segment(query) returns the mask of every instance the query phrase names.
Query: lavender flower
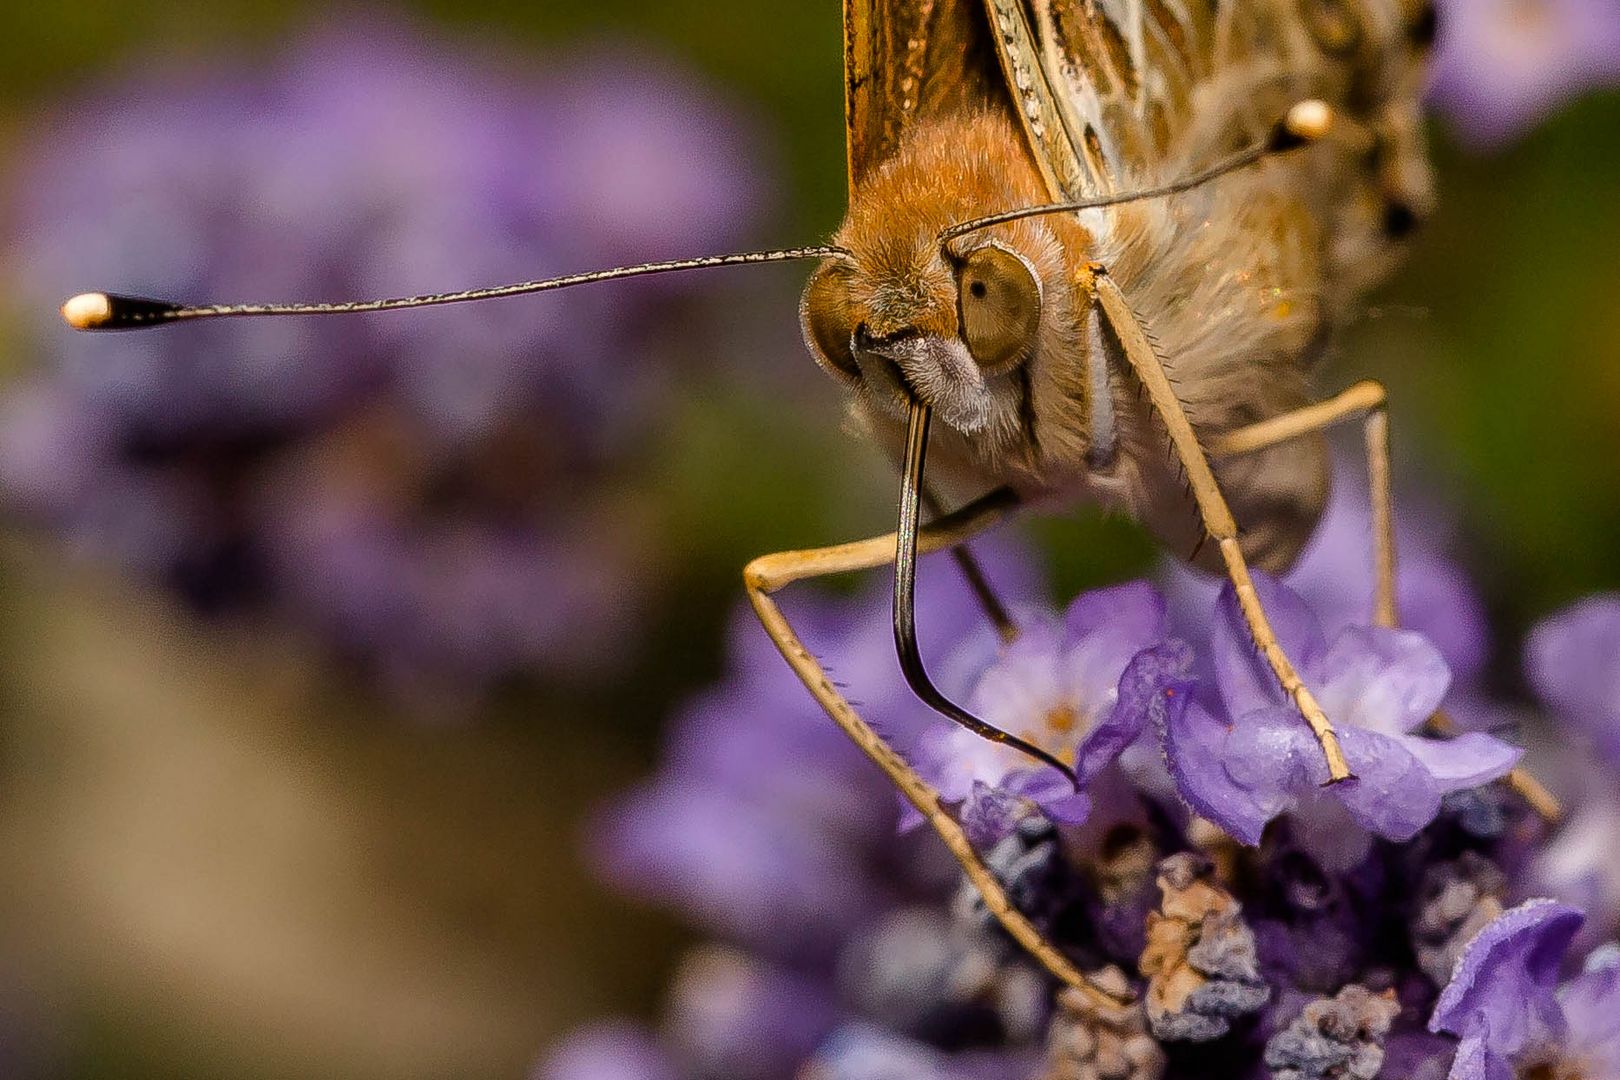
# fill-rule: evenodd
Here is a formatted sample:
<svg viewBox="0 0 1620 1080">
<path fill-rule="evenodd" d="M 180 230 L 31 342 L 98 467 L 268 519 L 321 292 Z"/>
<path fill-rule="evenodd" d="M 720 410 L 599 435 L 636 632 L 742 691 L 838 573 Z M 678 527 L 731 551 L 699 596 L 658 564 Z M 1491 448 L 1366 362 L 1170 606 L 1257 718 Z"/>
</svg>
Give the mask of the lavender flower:
<svg viewBox="0 0 1620 1080">
<path fill-rule="evenodd" d="M 1469 141 L 1483 148 L 1506 143 L 1575 95 L 1590 88 L 1612 85 L 1620 78 L 1620 7 L 1612 0 L 1446 0 L 1440 6 L 1440 33 L 1433 85 L 1433 99 Z"/>
<path fill-rule="evenodd" d="M 555 1048 L 549 1057 L 533 1074 L 533 1080 L 678 1080 L 680 1075 L 667 1053 L 651 1033 L 626 1023 L 608 1023 L 580 1029 Z"/>
<path fill-rule="evenodd" d="M 1003 933 L 979 896 L 926 836 L 895 836 L 896 815 L 876 771 L 848 748 L 751 623 L 737 624 L 728 679 L 682 715 L 658 775 L 608 816 L 592 847 L 622 886 L 673 905 L 730 943 L 700 948 L 678 978 L 656 1040 L 679 1080 L 737 1076 L 758 1080 L 1182 1080 L 1208 1076 L 1510 1080 L 1511 1075 L 1608 1075 L 1616 1012 L 1608 952 L 1554 999 L 1558 957 L 1536 944 L 1488 946 L 1523 916 L 1503 908 L 1525 895 L 1568 832 L 1552 833 L 1500 778 L 1519 758 L 1518 749 L 1478 732 L 1445 742 L 1417 734 L 1450 687 L 1443 654 L 1416 632 L 1372 630 L 1342 615 L 1349 589 L 1322 591 L 1323 617 L 1269 577 L 1256 581 L 1276 629 L 1335 720 L 1360 781 L 1326 790 L 1319 748 L 1255 651 L 1229 592 L 1177 617 L 1185 638 L 1171 638 L 1161 596 L 1144 582 L 1081 596 L 1061 620 L 1017 603 L 1022 636 L 1001 646 L 953 575 L 925 574 L 922 618 L 937 678 L 988 718 L 1071 758 L 1087 782 L 1088 814 L 1066 790 L 1045 791 L 1025 763 L 959 738 L 910 700 L 891 658 L 886 590 L 843 601 L 793 594 L 791 615 L 809 644 L 885 733 L 944 788 L 1010 900 L 1051 942 L 1118 995 L 1118 1005 L 1063 993 Z M 1552 1019 L 1518 1042 L 1503 1022 L 1515 1008 Z M 1583 841 L 1572 874 L 1616 861 Z M 1465 579 L 1452 573 L 1436 596 L 1472 596 Z M 1002 581 L 1029 559 L 996 557 L 991 570 Z M 1477 625 L 1452 636 L 1452 647 L 1484 641 Z M 1588 796 L 1574 804 L 1572 824 L 1604 800 Z M 720 958 L 727 978 L 693 981 Z M 1318 619 L 1344 622 L 1330 640 Z"/>
<path fill-rule="evenodd" d="M 851 1025 L 837 1033 L 800 1074 L 801 1080 L 1018 1080 L 1027 1073 L 1015 1063 L 999 1056 L 974 1054 L 953 1057 L 917 1041 L 900 1037 L 868 1025 Z"/>
<path fill-rule="evenodd" d="M 1153 1034 L 1165 1042 L 1207 1042 L 1229 1033 L 1233 1022 L 1258 1011 L 1270 998 L 1272 990 L 1260 974 L 1254 935 L 1232 895 L 1212 882 L 1212 867 L 1207 859 L 1184 852 L 1162 862 L 1158 882 L 1163 897 L 1159 909 L 1147 914 L 1147 943 L 1137 967 L 1148 980 L 1146 996 L 1147 1013 Z"/>
<path fill-rule="evenodd" d="M 666 281 L 537 300 L 371 317 L 190 325 L 151 335 L 73 336 L 51 318 L 62 297 L 90 286 L 183 299 L 398 295 L 732 246 L 758 211 L 759 191 L 739 127 L 684 76 L 645 56 L 615 55 L 538 66 L 545 78 L 520 77 L 497 55 L 371 25 L 316 34 L 268 67 L 152 72 L 85 96 L 43 137 L 15 152 L 11 265 L 27 269 L 10 287 L 36 317 L 42 365 L 0 401 L 0 497 L 79 551 L 113 561 L 211 611 L 278 614 L 321 636 L 413 700 L 431 690 L 473 690 L 514 671 L 584 671 L 629 629 L 649 559 L 623 524 L 639 511 L 601 485 L 657 418 L 670 365 L 656 344 L 689 285 Z"/>
<path fill-rule="evenodd" d="M 968 705 L 978 716 L 1072 764 L 1082 785 L 1090 784 L 1137 738 L 1141 730 L 1132 709 L 1118 710 L 1120 677 L 1136 654 L 1163 641 L 1167 628 L 1164 598 L 1144 581 L 1078 596 L 1061 620 L 1043 616 L 1024 619 L 1018 636 L 977 679 Z M 1059 824 L 1080 824 L 1091 811 L 1091 801 L 1053 769 L 1032 767 L 1027 757 L 953 725 L 936 724 L 922 738 L 916 755 L 923 773 L 949 802 L 963 804 L 962 814 L 977 842 L 991 842 L 1007 833 L 1026 807 L 1035 806 Z"/>
<path fill-rule="evenodd" d="M 1610 949 L 1592 955 L 1583 974 L 1559 988 L 1559 969 L 1584 917 L 1578 910 L 1540 899 L 1514 908 L 1486 927 L 1468 947 L 1436 1005 L 1430 1021 L 1431 1030 L 1457 1035 L 1461 1040 L 1450 1075 L 1451 1080 L 1496 1080 L 1517 1075 L 1606 1077 L 1620 1075 L 1620 954 Z"/>
<path fill-rule="evenodd" d="M 1483 602 L 1475 585 L 1447 553 L 1454 540 L 1450 512 L 1425 492 L 1401 492 L 1396 497 L 1397 552 L 1396 601 L 1403 628 L 1421 633 L 1443 656 L 1455 685 L 1468 686 L 1476 679 L 1490 654 L 1491 640 Z M 1362 461 L 1341 455 L 1335 459 L 1329 500 L 1315 531 L 1281 582 L 1302 598 L 1331 638 L 1347 627 L 1371 624 L 1376 582 L 1372 558 L 1369 493 Z M 1177 632 L 1194 640 L 1204 638 L 1224 580 L 1177 561 L 1166 561 L 1161 574 Z"/>
<path fill-rule="evenodd" d="M 1489 735 L 1469 733 L 1445 742 L 1415 734 L 1437 710 L 1449 683 L 1449 672 L 1437 651 L 1416 633 L 1360 627 L 1345 628 L 1330 646 L 1312 614 L 1298 597 L 1268 577 L 1256 574 L 1256 585 L 1278 636 L 1335 724 L 1355 780 L 1326 788 L 1327 768 L 1318 744 L 1262 658 L 1256 654 L 1234 593 L 1224 589 L 1213 627 L 1211 653 L 1224 721 L 1192 699 L 1186 682 L 1166 688 L 1173 701 L 1163 721 L 1167 758 L 1182 793 L 1193 808 L 1246 843 L 1258 844 L 1263 826 L 1286 811 L 1292 814 L 1296 830 L 1309 837 L 1306 846 L 1332 869 L 1352 867 L 1367 852 L 1371 834 L 1406 841 L 1437 817 L 1444 795 L 1475 787 L 1510 772 L 1522 752 Z"/>
<path fill-rule="evenodd" d="M 1620 765 L 1620 596 L 1608 594 L 1585 599 L 1536 626 L 1525 648 L 1527 674 L 1533 689 L 1556 718 L 1570 724 L 1611 762 Z"/>
<path fill-rule="evenodd" d="M 833 1028 L 839 1012 L 826 983 L 811 976 L 781 968 L 734 950 L 711 946 L 689 953 L 675 979 L 665 1027 L 676 1057 L 688 1074 L 719 1080 L 764 1080 L 788 1074 L 816 1049 Z"/>
<path fill-rule="evenodd" d="M 1569 806 L 1568 821 L 1533 857 L 1528 876 L 1535 891 L 1583 908 L 1590 920 L 1581 936 L 1588 944 L 1620 929 L 1620 861 L 1613 857 L 1613 838 L 1620 830 L 1620 788 L 1612 775 L 1620 765 L 1620 596 L 1605 594 L 1586 599 L 1543 621 L 1531 633 L 1524 648 L 1527 679 L 1566 744 L 1539 755 L 1535 766 L 1563 794 Z"/>
<path fill-rule="evenodd" d="M 1538 774 L 1554 777 L 1565 800 L 1566 817 L 1554 834 L 1530 851 L 1516 891 L 1518 896 L 1546 895 L 1582 909 L 1589 917 L 1578 941 L 1589 946 L 1620 932 L 1620 861 L 1615 854 L 1615 838 L 1620 835 L 1620 782 L 1613 767 L 1604 767 L 1574 753 L 1534 759 Z M 1562 757 L 1558 773 L 1547 773 L 1547 766 Z"/>
</svg>

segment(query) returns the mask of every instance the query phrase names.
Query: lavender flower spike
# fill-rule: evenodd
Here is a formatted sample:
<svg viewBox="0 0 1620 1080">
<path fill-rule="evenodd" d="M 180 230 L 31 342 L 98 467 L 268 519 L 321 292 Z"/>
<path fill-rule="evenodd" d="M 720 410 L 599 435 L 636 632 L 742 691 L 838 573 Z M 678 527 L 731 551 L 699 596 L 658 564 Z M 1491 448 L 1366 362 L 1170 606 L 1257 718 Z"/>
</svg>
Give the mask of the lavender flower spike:
<svg viewBox="0 0 1620 1080">
<path fill-rule="evenodd" d="M 1585 917 L 1578 910 L 1549 900 L 1533 900 L 1507 912 L 1484 929 L 1467 948 L 1433 1012 L 1429 1029 L 1459 1036 L 1461 1041 L 1449 1080 L 1503 1080 L 1526 1075 L 1606 1077 L 1620 1076 L 1620 954 L 1611 949 L 1592 954 L 1584 973 L 1561 988 L 1557 985 L 1560 966 Z"/>
<path fill-rule="evenodd" d="M 1151 584 L 1136 582 L 1080 595 L 1060 620 L 1048 617 L 1026 622 L 1020 635 L 979 678 L 970 698 L 972 709 L 989 723 L 1026 739 L 1073 764 L 1082 785 L 1096 778 L 1144 729 L 1139 709 L 1120 708 L 1120 677 L 1137 654 L 1163 641 L 1167 626 L 1165 600 Z M 1007 834 L 1025 808 L 1037 807 L 1057 824 L 1079 824 L 1089 815 L 1090 800 L 1073 790 L 1055 770 L 1033 767 L 1027 758 L 956 727 L 935 726 L 923 735 L 916 750 L 920 768 L 947 801 L 963 804 L 962 816 L 978 842 L 992 842 Z"/>
<path fill-rule="evenodd" d="M 1231 588 L 1224 589 L 1218 603 L 1211 645 L 1216 684 L 1229 721 L 1224 724 L 1184 694 L 1162 719 L 1168 761 L 1184 798 L 1198 811 L 1247 844 L 1257 844 L 1265 824 L 1286 811 L 1294 814 L 1297 837 L 1328 868 L 1348 868 L 1365 854 L 1372 834 L 1404 842 L 1435 819 L 1445 795 L 1497 779 L 1513 769 L 1522 752 L 1490 735 L 1470 733 L 1446 742 L 1416 734 L 1438 707 L 1450 682 L 1449 670 L 1437 651 L 1420 634 L 1378 628 L 1348 627 L 1329 645 L 1314 617 L 1297 595 L 1271 578 L 1257 573 L 1254 581 L 1282 643 L 1336 725 L 1355 779 L 1329 788 L 1326 765 L 1316 741 L 1255 649 Z"/>
</svg>

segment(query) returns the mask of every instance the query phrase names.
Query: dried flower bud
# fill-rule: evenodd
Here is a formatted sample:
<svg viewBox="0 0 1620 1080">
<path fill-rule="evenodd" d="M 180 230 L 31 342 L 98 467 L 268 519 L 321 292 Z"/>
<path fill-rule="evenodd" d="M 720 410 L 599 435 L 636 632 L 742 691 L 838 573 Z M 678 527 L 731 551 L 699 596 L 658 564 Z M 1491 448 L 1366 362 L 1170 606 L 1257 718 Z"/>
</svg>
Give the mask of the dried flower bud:
<svg viewBox="0 0 1620 1080">
<path fill-rule="evenodd" d="M 995 845 L 986 858 L 987 865 L 1004 886 L 1014 905 L 1038 923 L 1045 923 L 1073 897 L 1073 876 L 1063 856 L 1061 839 L 1055 825 L 1043 815 L 1034 813 L 1019 821 L 1013 833 Z M 997 926 L 976 889 L 964 881 L 955 903 L 955 914 L 963 923 L 988 930 Z"/>
<path fill-rule="evenodd" d="M 1058 997 L 1058 1009 L 1049 1031 L 1047 1064 L 1040 1080 L 1160 1080 L 1167 1062 L 1163 1051 L 1149 1033 L 1145 1006 L 1139 1001 L 1129 1005 L 1108 1006 L 1070 988 Z M 1122 972 L 1112 966 L 1095 975 L 1097 982 L 1121 997 L 1128 995 L 1129 986 Z"/>
<path fill-rule="evenodd" d="M 1165 1040 L 1207 1041 L 1227 1034 L 1232 1019 L 1257 1012 L 1270 998 L 1270 988 L 1260 976 L 1253 933 L 1241 917 L 1241 905 L 1212 880 L 1210 860 L 1198 854 L 1180 853 L 1161 862 L 1158 882 L 1162 895 L 1160 909 L 1147 915 L 1147 947 L 1140 958 L 1139 969 L 1149 980 L 1146 999 L 1147 1013 L 1154 1035 Z"/>
<path fill-rule="evenodd" d="M 1307 1005 L 1299 1017 L 1267 1043 L 1264 1060 L 1274 1080 L 1375 1080 L 1384 1062 L 1384 1040 L 1401 1007 L 1391 992 L 1376 994 L 1361 985 L 1353 984 L 1342 989 L 1333 999 L 1320 998 Z"/>
</svg>

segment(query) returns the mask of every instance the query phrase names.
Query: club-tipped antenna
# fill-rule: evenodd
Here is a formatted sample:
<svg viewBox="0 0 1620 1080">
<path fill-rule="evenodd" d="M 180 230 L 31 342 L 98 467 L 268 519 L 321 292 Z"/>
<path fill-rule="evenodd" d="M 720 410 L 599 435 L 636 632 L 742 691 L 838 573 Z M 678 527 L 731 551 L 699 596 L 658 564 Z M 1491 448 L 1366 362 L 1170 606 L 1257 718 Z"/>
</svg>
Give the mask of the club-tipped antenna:
<svg viewBox="0 0 1620 1080">
<path fill-rule="evenodd" d="M 938 238 L 942 244 L 979 229 L 1033 217 L 1097 209 L 1172 196 L 1187 192 L 1228 174 L 1253 165 L 1270 156 L 1289 151 L 1320 140 L 1332 130 L 1335 117 L 1331 106 L 1320 100 L 1310 99 L 1297 103 L 1276 123 L 1263 141 L 1229 156 L 1200 171 L 1166 185 L 1071 201 L 1015 209 L 962 222 L 945 229 Z"/>
<path fill-rule="evenodd" d="M 1073 769 L 1046 751 L 980 719 L 947 698 L 931 681 L 920 655 L 915 625 L 915 593 L 922 484 L 931 416 L 931 407 L 914 399 L 909 413 L 899 510 L 893 610 L 894 637 L 901 668 L 907 682 L 919 699 L 948 719 L 987 740 L 1003 744 L 1061 772 L 1078 791 L 1080 784 Z"/>
<path fill-rule="evenodd" d="M 189 306 L 169 301 L 99 292 L 83 293 L 62 304 L 61 315 L 73 329 L 88 331 L 128 330 L 203 319 L 352 314 L 458 304 L 546 292 L 581 285 L 682 271 L 816 259 L 845 254 L 842 248 L 826 245 L 701 257 L 633 265 L 485 288 L 395 298 L 341 302 L 209 305 Z"/>
</svg>

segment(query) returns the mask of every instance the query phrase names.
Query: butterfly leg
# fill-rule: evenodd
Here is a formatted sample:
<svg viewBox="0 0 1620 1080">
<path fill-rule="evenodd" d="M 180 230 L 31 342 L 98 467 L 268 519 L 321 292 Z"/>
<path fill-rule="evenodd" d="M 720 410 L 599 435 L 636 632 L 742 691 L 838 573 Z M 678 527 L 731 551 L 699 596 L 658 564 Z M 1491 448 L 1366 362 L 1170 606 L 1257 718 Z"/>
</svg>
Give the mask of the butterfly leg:
<svg viewBox="0 0 1620 1080">
<path fill-rule="evenodd" d="M 1383 384 L 1370 380 L 1357 383 L 1332 398 L 1225 434 L 1212 442 L 1211 451 L 1215 457 L 1227 457 L 1260 451 L 1358 416 L 1362 417 L 1370 496 L 1375 576 L 1373 625 L 1388 627 L 1399 626 L 1396 593 L 1396 548 L 1391 477 L 1387 395 Z M 1516 769 L 1504 779 L 1545 821 L 1556 822 L 1563 816 L 1560 802 L 1545 786 L 1525 769 Z M 1442 710 L 1430 722 L 1430 728 L 1438 734 L 1455 734 L 1456 726 Z"/>
<path fill-rule="evenodd" d="M 793 583 L 821 576 L 878 567 L 892 563 L 896 554 L 896 533 L 830 547 L 764 555 L 750 562 L 743 573 L 748 597 L 764 627 L 796 674 L 832 719 L 887 776 L 936 831 L 1006 932 L 1057 979 L 1093 997 L 1098 1003 L 1116 1006 L 1121 1002 L 1081 973 L 1012 902 L 1007 892 L 974 849 L 961 825 L 945 808 L 938 793 L 858 714 L 833 684 L 815 657 L 807 650 L 771 595 Z M 1016 497 L 1004 490 L 985 497 L 921 529 L 918 551 L 928 552 L 955 547 L 1003 522 L 1016 506 Z"/>
<path fill-rule="evenodd" d="M 1011 644 L 1019 635 L 1019 628 L 1005 603 L 998 594 L 971 548 L 963 544 L 951 548 L 951 555 L 974 595 L 980 607 L 1004 644 Z M 933 492 L 924 487 L 923 498 L 931 517 L 936 519 L 942 516 L 941 504 Z"/>
<path fill-rule="evenodd" d="M 1251 635 L 1283 688 L 1315 735 L 1327 763 L 1330 784 L 1350 779 L 1352 774 L 1333 726 L 1280 644 L 1259 599 L 1239 538 L 1237 525 L 1210 466 L 1207 457 L 1153 345 L 1119 287 L 1100 264 L 1091 265 L 1092 291 L 1103 315 L 1121 345 L 1127 361 L 1148 394 L 1151 404 L 1167 427 L 1175 451 L 1184 468 L 1206 530 L 1215 539 Z"/>
<path fill-rule="evenodd" d="M 1362 417 L 1370 494 L 1375 581 L 1373 625 L 1387 627 L 1398 626 L 1395 537 L 1390 467 L 1389 435 L 1385 387 L 1374 380 L 1361 381 L 1331 398 L 1224 434 L 1210 444 L 1211 455 L 1218 458 L 1257 452 L 1357 417 Z"/>
</svg>

